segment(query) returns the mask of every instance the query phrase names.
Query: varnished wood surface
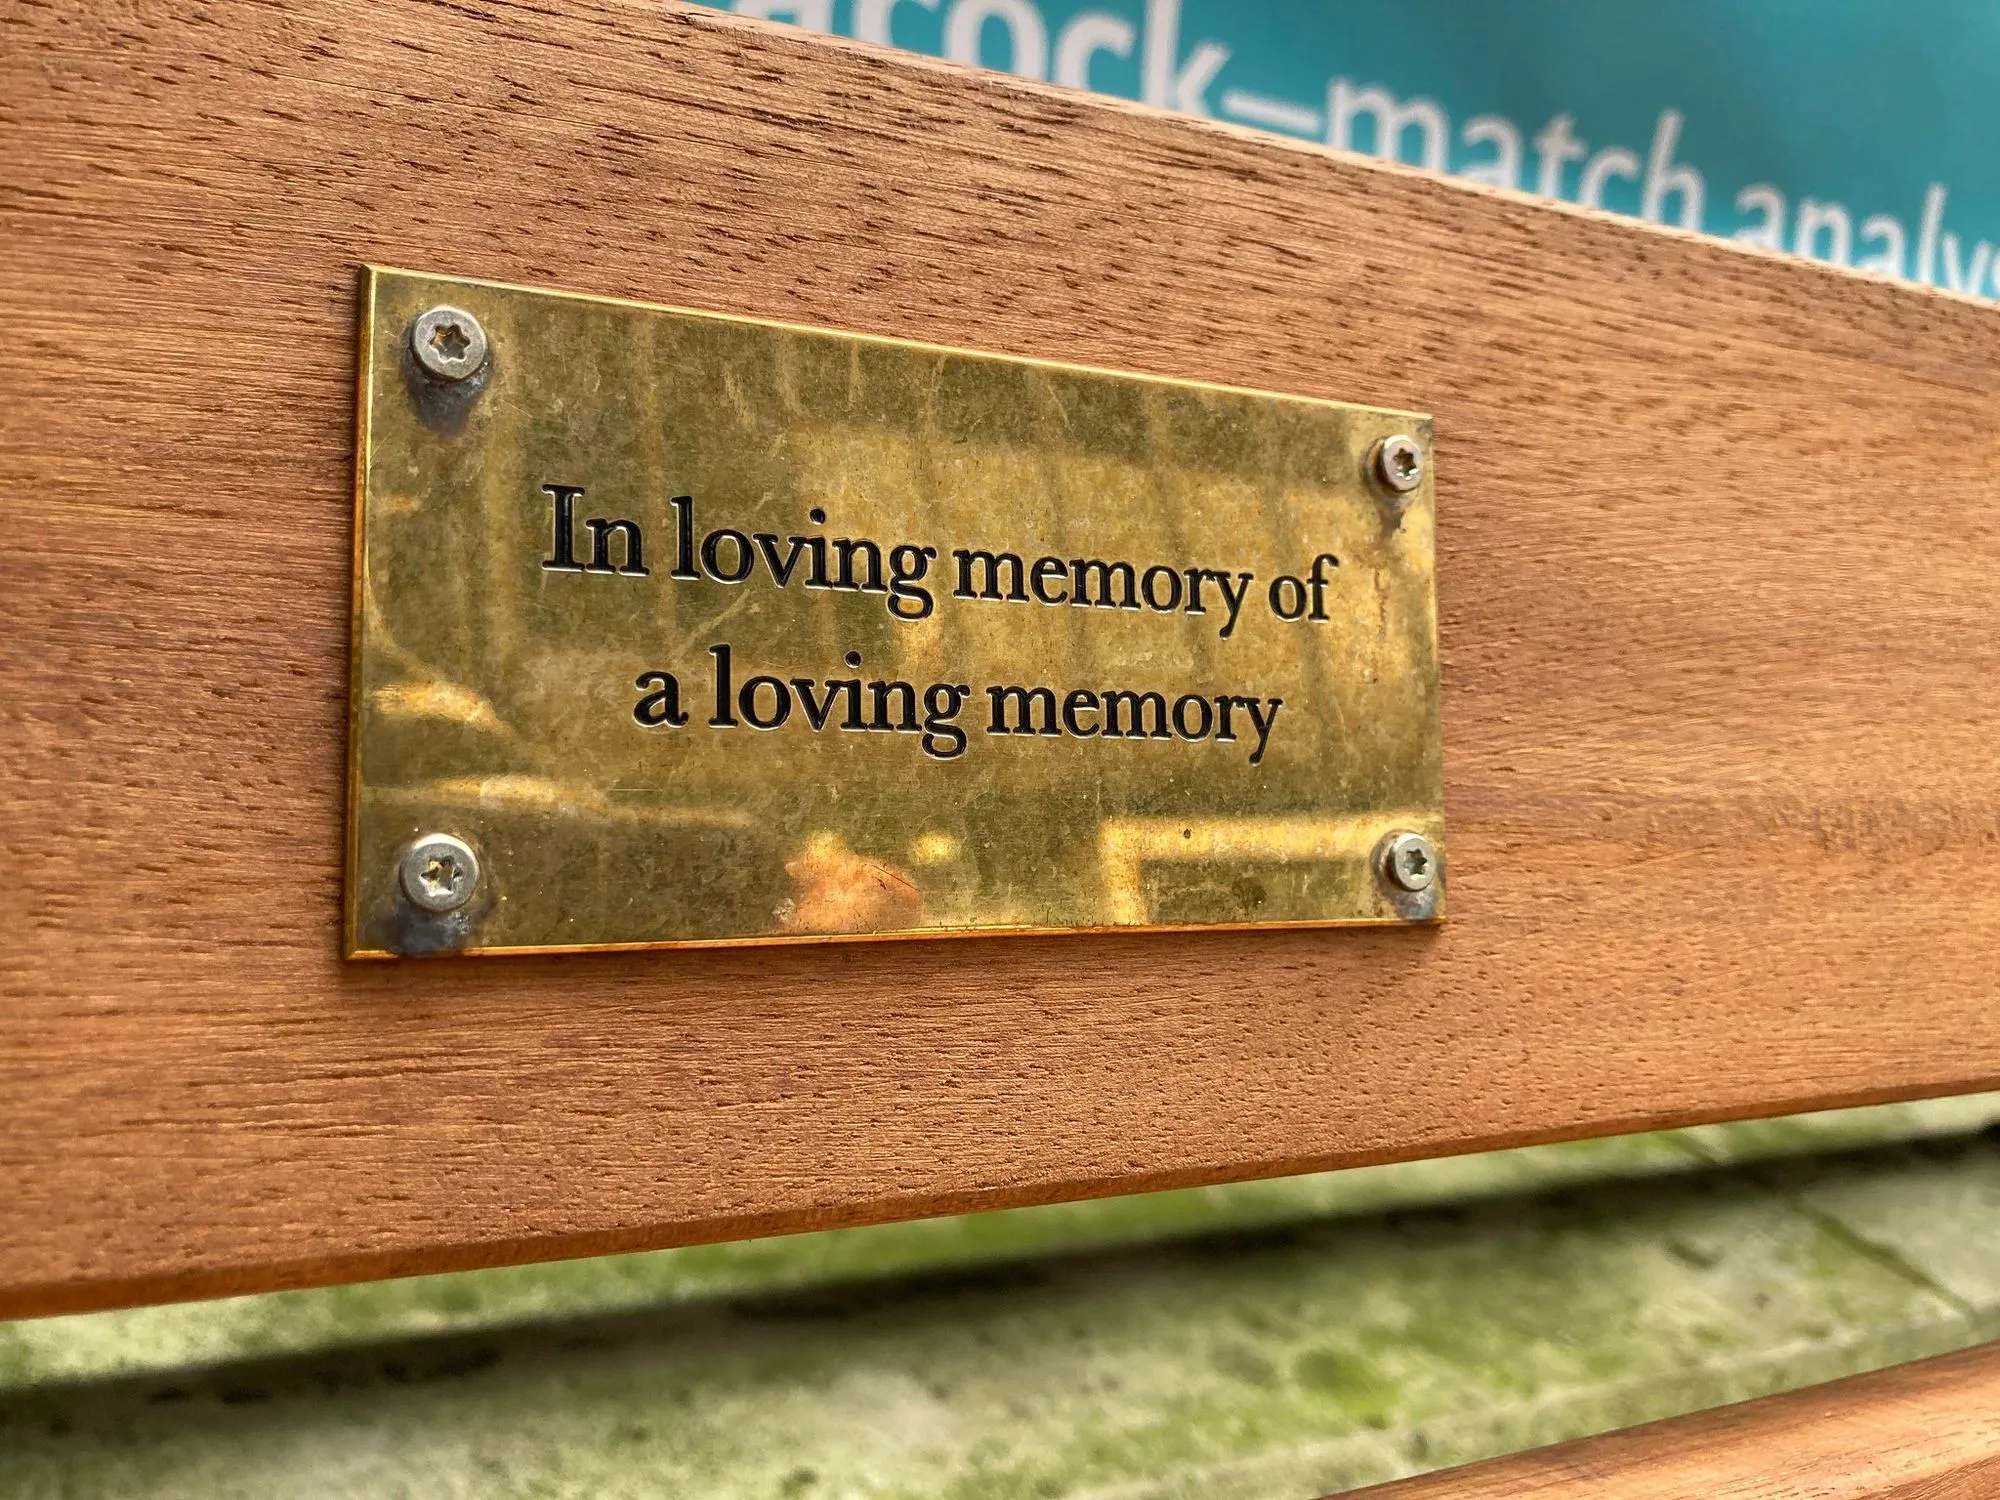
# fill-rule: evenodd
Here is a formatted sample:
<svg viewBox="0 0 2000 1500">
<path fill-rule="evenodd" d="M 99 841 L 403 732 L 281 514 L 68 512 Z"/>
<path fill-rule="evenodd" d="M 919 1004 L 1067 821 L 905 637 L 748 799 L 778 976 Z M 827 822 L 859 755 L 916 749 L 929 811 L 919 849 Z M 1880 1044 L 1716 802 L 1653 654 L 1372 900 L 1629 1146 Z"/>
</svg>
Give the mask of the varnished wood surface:
<svg viewBox="0 0 2000 1500">
<path fill-rule="evenodd" d="M 2000 310 L 1162 115 L 654 3 L 23 4 L 0 15 L 0 216 L 9 284 L 0 360 L 0 866 L 0 1315 L 205 1294 L 1185 1183 L 2000 1083 L 2000 680 L 1991 605 L 2000 568 Z M 1435 412 L 1452 919 L 1446 930 L 1065 939 L 370 965 L 339 960 L 356 266 L 367 260 Z"/>
<path fill-rule="evenodd" d="M 1987 1346 L 1793 1392 L 1356 1492 L 1351 1500 L 1737 1500 L 1990 1500 L 2000 1493 L 2000 1344 Z"/>
</svg>

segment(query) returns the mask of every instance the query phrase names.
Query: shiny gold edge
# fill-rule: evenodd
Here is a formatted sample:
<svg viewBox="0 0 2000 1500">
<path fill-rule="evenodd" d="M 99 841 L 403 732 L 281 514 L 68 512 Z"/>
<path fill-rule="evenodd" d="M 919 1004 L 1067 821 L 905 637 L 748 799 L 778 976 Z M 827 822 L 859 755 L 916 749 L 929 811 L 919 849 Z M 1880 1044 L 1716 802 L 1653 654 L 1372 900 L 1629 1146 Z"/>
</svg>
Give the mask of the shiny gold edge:
<svg viewBox="0 0 2000 1500">
<path fill-rule="evenodd" d="M 1257 398 L 1369 414 L 1429 425 L 1433 419 L 1427 414 L 1398 408 L 1369 407 L 1325 398 L 1221 382 L 1119 370 L 1113 367 L 1011 354 L 734 313 L 571 290 L 427 273 L 372 263 L 361 267 L 367 310 L 372 314 L 373 287 L 382 279 L 403 279 L 435 285 L 541 298 L 643 314 L 664 314 L 775 332 L 834 338 L 853 344 L 924 354 L 943 355 L 1087 376 L 1102 376 L 1125 382 Z"/>
<path fill-rule="evenodd" d="M 827 945 L 976 941 L 1004 938 L 1050 938 L 1260 932 L 1292 932 L 1374 928 L 1392 924 L 1379 916 L 1256 922 L 1216 922 L 1171 924 L 893 929 L 873 932 L 781 934 L 723 938 L 584 943 L 567 945 L 473 946 L 430 954 L 407 954 L 385 949 L 361 949 L 345 955 L 357 961 L 399 960 L 414 957 L 490 958 L 748 948 L 791 948 Z M 1445 920 L 1441 910 L 1430 916 L 1394 925 L 1437 926 Z"/>
<path fill-rule="evenodd" d="M 365 266 L 358 277 L 355 442 L 356 447 L 351 546 L 349 689 L 347 736 L 346 816 L 344 832 L 345 872 L 342 919 L 344 953 L 350 957 L 390 957 L 387 952 L 370 952 L 361 945 L 356 894 L 362 802 L 363 650 L 363 585 L 365 554 L 367 479 L 369 471 L 371 394 L 375 356 L 374 325 L 379 268 Z"/>
<path fill-rule="evenodd" d="M 748 319 L 370 268 L 362 297 L 346 949 L 355 958 L 429 952 L 505 954 L 911 937 L 1344 926 L 1442 918 L 1443 883 L 1417 896 L 1384 881 L 1374 848 L 1392 830 L 1420 833 L 1443 858 L 1429 471 L 1406 500 L 1367 479 L 1378 440 L 1408 432 L 1428 459 L 1430 422 L 1412 414 Z M 1292 616 L 1230 608 L 1231 623 L 1284 648 L 1262 675 L 1309 745 L 1259 738 L 1258 766 L 1215 756 L 1202 708 L 1167 735 L 1139 702 L 1117 752 L 1153 753 L 1143 765 L 1111 763 L 1087 735 L 1001 733 L 982 769 L 926 775 L 969 756 L 985 689 L 1095 679 L 1108 699 L 1210 700 L 1251 654 L 1206 642 L 1195 611 L 1161 607 L 1194 584 L 1185 564 L 1146 560 L 1147 604 L 1075 605 L 954 589 L 953 549 L 1123 566 L 1150 532 L 1155 551 L 1232 555 L 1256 581 L 1290 577 Z M 697 733 L 704 642 L 758 666 L 767 719 L 790 688 L 830 716 L 846 647 L 866 657 L 862 683 L 959 685 L 963 730 L 911 765 L 911 713 L 834 750 L 822 733 L 769 754 L 789 723 L 769 735 Z M 737 552 L 691 553 L 675 530 L 793 547 L 816 536 L 890 551 L 930 545 L 947 566 L 911 577 L 915 554 L 858 589 L 786 590 Z M 481 380 L 442 409 L 404 340 L 417 314 L 438 305 L 470 312 L 493 350 Z M 432 831 L 465 837 L 481 862 L 474 899 L 443 916 L 413 909 L 394 871 L 403 848 Z M 601 567 L 558 568 L 549 485 L 579 490 L 572 545 L 612 536 Z M 634 729 L 635 666 L 681 680 L 683 725 Z M 1306 574 L 1279 565 L 1322 541 L 1331 567 L 1313 577 L 1315 642 L 1270 635 L 1306 613 Z M 644 575 L 616 553 L 622 520 L 645 537 Z M 866 588 L 887 576 L 930 599 L 915 618 L 910 591 Z M 1160 755 L 1193 742 L 1204 752 L 1195 767 Z"/>
</svg>

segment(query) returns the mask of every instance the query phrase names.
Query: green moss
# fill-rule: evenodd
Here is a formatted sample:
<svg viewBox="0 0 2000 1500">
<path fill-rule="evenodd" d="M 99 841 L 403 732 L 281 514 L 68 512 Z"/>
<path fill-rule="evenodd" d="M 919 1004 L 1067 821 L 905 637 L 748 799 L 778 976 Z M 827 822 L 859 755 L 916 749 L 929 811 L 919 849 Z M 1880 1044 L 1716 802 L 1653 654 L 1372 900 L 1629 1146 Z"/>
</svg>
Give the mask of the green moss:
<svg viewBox="0 0 2000 1500">
<path fill-rule="evenodd" d="M 1717 1170 L 1679 1137 L 1652 1137 L 1055 1209 L 0 1328 L 0 1495 L 246 1497 L 829 1497 L 845 1500 L 1009 1500 L 1033 1496 L 1304 1496 L 1846 1372 L 1989 1337 L 1999 1314 L 2000 1144 L 1976 1137 L 1867 1156 Z"/>
<path fill-rule="evenodd" d="M 1299 1384 L 1320 1395 L 1331 1397 L 1344 1411 L 1365 1426 L 1386 1428 L 1404 1396 L 1400 1387 L 1385 1378 L 1380 1369 L 1347 1352 L 1334 1348 L 1308 1349 L 1292 1363 L 1292 1376 Z"/>
</svg>

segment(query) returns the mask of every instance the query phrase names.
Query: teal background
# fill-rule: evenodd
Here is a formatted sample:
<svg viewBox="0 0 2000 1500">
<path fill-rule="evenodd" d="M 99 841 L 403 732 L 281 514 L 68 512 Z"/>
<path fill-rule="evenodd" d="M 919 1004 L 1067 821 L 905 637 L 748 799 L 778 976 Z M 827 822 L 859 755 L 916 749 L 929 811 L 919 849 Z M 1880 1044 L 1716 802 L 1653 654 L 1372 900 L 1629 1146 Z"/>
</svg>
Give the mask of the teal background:
<svg viewBox="0 0 2000 1500">
<path fill-rule="evenodd" d="M 1991 0 L 1660 0 L 1321 0 L 934 0 L 899 0 L 890 11 L 890 40 L 914 51 L 944 56 L 948 24 L 961 5 L 985 8 L 976 61 L 995 68 L 1020 64 L 1003 12 L 1048 38 L 1038 76 L 1050 76 L 1057 39 L 1084 13 L 1125 22 L 1135 36 L 1129 56 L 1095 52 L 1087 78 L 1093 90 L 1139 99 L 1147 32 L 1171 33 L 1176 67 L 1207 42 L 1228 53 L 1196 101 L 1211 116 L 1260 125 L 1230 105 L 1231 93 L 1251 92 L 1314 114 L 1288 133 L 1324 140 L 1330 80 L 1432 100 L 1450 119 L 1449 171 L 1460 172 L 1493 154 L 1461 139 L 1465 121 L 1500 114 L 1530 138 L 1564 113 L 1591 150 L 1622 146 L 1644 160 L 1663 110 L 1685 117 L 1674 158 L 1700 171 L 1708 189 L 1700 227 L 1714 234 L 1753 233 L 1768 215 L 1736 206 L 1741 189 L 1766 183 L 1784 195 L 1781 249 L 1798 250 L 1798 206 L 1807 199 L 1845 211 L 1851 247 L 1842 257 L 1833 229 L 1820 228 L 1809 247 L 1819 258 L 1859 262 L 1890 247 L 1887 229 L 1864 241 L 1863 225 L 1875 215 L 1893 216 L 1904 232 L 1903 275 L 1990 297 L 1999 296 L 1993 246 L 2000 234 L 2000 5 Z M 729 8 L 854 35 L 863 0 L 736 0 Z M 1927 266 L 1919 253 L 1926 197 L 1935 183 L 1945 191 Z M 1637 214 L 1641 184 L 1611 178 L 1601 206 Z M 1581 164 L 1568 165 L 1560 196 L 1577 198 Z M 1349 144 L 1373 149 L 1372 128 L 1364 120 Z M 1536 156 L 1528 151 L 1522 186 L 1534 186 Z"/>
</svg>

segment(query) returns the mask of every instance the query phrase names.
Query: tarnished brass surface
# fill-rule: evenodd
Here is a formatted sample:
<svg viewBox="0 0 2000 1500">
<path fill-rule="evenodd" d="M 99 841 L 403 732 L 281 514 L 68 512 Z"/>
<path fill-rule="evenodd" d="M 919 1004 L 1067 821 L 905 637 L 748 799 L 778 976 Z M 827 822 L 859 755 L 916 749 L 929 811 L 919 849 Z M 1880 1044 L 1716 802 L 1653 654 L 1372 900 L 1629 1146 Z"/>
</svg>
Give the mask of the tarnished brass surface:
<svg viewBox="0 0 2000 1500">
<path fill-rule="evenodd" d="M 1401 432 L 1431 452 L 1428 418 L 1329 402 L 1153 379 L 698 313 L 376 269 L 363 287 L 346 945 L 353 956 L 1036 930 L 1396 922 L 1442 916 L 1442 888 L 1391 895 L 1372 863 L 1384 835 L 1410 829 L 1443 849 L 1430 464 L 1408 497 L 1369 481 L 1374 444 Z M 463 839 L 479 865 L 470 900 L 447 912 L 451 878 L 412 901 L 402 854 L 429 834 Z M 440 305 L 470 313 L 488 348 L 486 367 L 464 379 L 464 339 L 419 363 L 409 345 L 414 320 Z"/>
</svg>

